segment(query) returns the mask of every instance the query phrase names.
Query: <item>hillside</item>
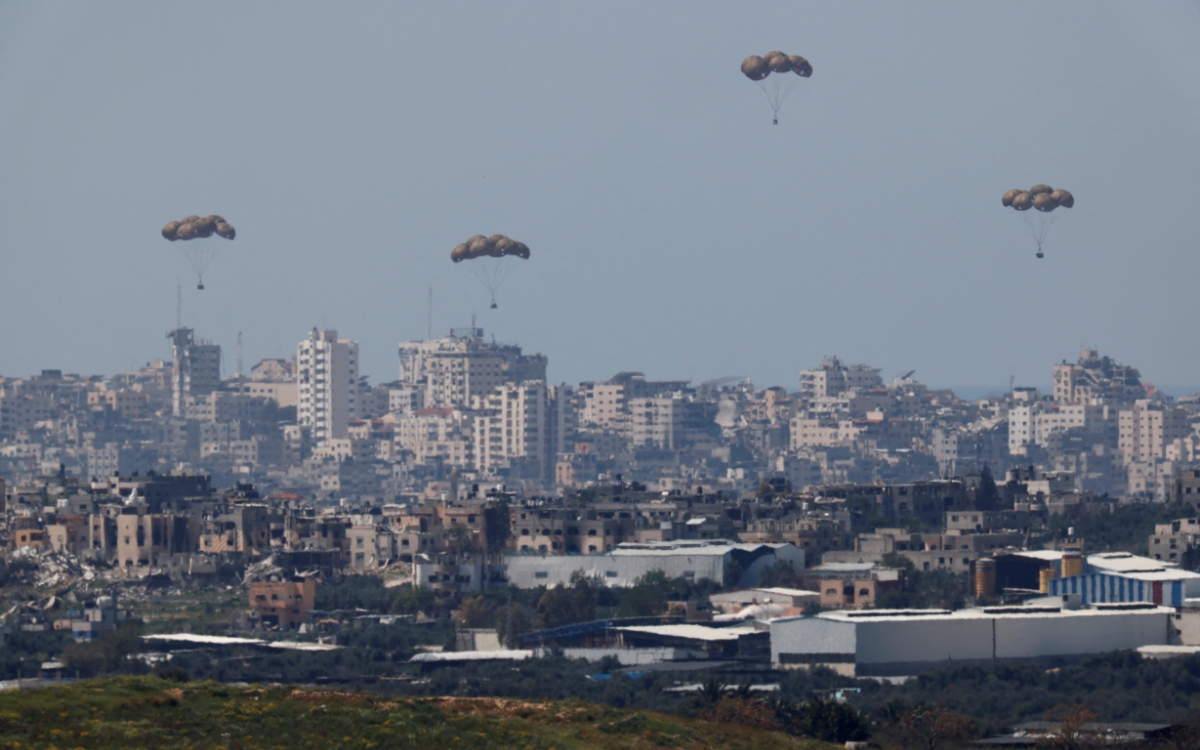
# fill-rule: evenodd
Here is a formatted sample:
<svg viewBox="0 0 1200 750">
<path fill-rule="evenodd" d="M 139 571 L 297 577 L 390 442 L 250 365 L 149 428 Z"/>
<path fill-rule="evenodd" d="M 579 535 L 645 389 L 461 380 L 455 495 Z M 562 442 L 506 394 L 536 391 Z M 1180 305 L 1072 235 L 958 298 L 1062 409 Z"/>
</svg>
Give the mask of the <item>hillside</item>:
<svg viewBox="0 0 1200 750">
<path fill-rule="evenodd" d="M 712 723 L 643 711 L 622 710 L 578 701 L 523 701 L 483 698 L 397 699 L 379 695 L 253 686 L 232 687 L 215 683 L 179 683 L 148 677 L 85 681 L 61 687 L 0 693 L 0 746 L 43 748 L 222 748 L 226 750 L 261 748 L 355 748 L 418 747 L 425 749 L 470 747 L 474 750 L 511 747 L 526 750 L 651 747 L 738 748 L 829 750 L 833 745 L 725 723 Z"/>
</svg>

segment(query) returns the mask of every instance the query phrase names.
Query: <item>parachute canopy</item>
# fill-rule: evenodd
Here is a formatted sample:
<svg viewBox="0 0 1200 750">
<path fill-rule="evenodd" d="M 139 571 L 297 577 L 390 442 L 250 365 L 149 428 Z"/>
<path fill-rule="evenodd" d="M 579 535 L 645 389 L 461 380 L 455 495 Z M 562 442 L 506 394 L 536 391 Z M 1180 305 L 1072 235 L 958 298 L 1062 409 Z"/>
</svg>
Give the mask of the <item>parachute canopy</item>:
<svg viewBox="0 0 1200 750">
<path fill-rule="evenodd" d="M 1019 189 L 1008 190 L 1002 197 L 1002 204 L 1006 207 L 1011 207 L 1019 211 L 1023 211 L 1033 208 L 1046 213 L 1050 212 L 1059 207 L 1070 208 L 1074 205 L 1073 195 L 1068 191 L 1060 189 L 1056 190 L 1045 184 L 1038 184 L 1027 191 Z"/>
<path fill-rule="evenodd" d="M 773 51 L 762 57 L 753 55 L 745 59 L 741 65 L 741 72 L 755 82 L 764 79 L 772 72 L 784 74 L 793 72 L 802 77 L 811 77 L 813 70 L 811 64 L 803 57 L 794 55 L 789 56 L 779 51 Z"/>
<path fill-rule="evenodd" d="M 769 52 L 763 58 L 753 54 L 741 63 L 741 72 L 752 81 L 762 82 L 772 73 L 781 74 L 771 79 L 769 84 L 764 82 L 760 84 L 774 115 L 774 123 L 778 125 L 778 112 L 784 100 L 790 92 L 795 79 L 785 75 L 791 72 L 803 78 L 811 77 L 813 70 L 812 65 L 803 57 L 795 55 L 788 55 L 778 50 Z"/>
<path fill-rule="evenodd" d="M 212 215 L 205 217 L 190 215 L 179 221 L 171 221 L 160 231 L 164 238 L 173 242 L 177 240 L 187 241 L 200 238 L 207 238 L 215 234 L 227 240 L 233 240 L 236 236 L 236 230 L 222 216 Z M 181 249 L 197 273 L 198 280 L 197 289 L 203 289 L 203 273 L 211 261 L 216 249 L 211 243 L 198 243 L 185 246 Z"/>
<path fill-rule="evenodd" d="M 450 257 L 456 263 L 466 260 L 473 260 L 472 267 L 477 277 L 491 295 L 491 308 L 497 308 L 495 298 L 496 292 L 504 280 L 511 266 L 506 262 L 491 259 L 501 259 L 511 255 L 525 260 L 530 257 L 529 246 L 500 234 L 489 236 L 477 235 L 460 244 L 453 249 Z"/>
<path fill-rule="evenodd" d="M 1028 190 L 1014 189 L 1005 192 L 1002 197 L 1003 206 L 1010 207 L 1019 212 L 1023 212 L 1033 208 L 1044 214 L 1048 214 L 1059 207 L 1070 208 L 1074 206 L 1074 198 L 1070 192 L 1062 189 L 1053 189 L 1049 185 L 1039 184 Z M 1027 215 L 1025 219 L 1031 230 L 1037 243 L 1037 258 L 1045 257 L 1041 247 L 1049 230 L 1056 217 L 1042 216 L 1036 222 Z"/>
<path fill-rule="evenodd" d="M 524 259 L 530 258 L 530 250 L 524 243 L 513 240 L 503 235 L 498 234 L 488 237 L 477 235 L 455 247 L 451 254 L 451 259 L 456 263 L 466 260 L 484 257 L 495 257 L 514 256 Z"/>
<path fill-rule="evenodd" d="M 235 229 L 222 217 L 218 215 L 203 217 L 192 215 L 178 221 L 169 222 L 162 230 L 162 236 L 166 239 L 171 241 L 210 237 L 215 233 L 226 239 L 233 240 L 236 235 Z"/>
</svg>

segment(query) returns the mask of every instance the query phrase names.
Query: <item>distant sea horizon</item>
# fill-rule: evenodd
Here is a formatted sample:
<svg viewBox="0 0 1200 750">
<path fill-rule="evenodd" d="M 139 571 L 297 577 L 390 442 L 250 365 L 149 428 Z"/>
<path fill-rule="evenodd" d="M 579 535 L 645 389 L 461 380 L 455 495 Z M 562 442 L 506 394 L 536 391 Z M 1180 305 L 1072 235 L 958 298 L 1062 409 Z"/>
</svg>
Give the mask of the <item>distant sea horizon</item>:
<svg viewBox="0 0 1200 750">
<path fill-rule="evenodd" d="M 1009 389 L 1008 384 L 989 386 L 968 385 L 960 386 L 927 386 L 932 390 L 938 390 L 948 388 L 954 392 L 956 396 L 968 401 L 974 401 L 990 397 L 1001 397 L 1008 393 Z M 1193 395 L 1200 393 L 1200 385 L 1155 384 L 1157 389 L 1170 396 L 1176 398 Z M 1050 394 L 1054 391 L 1052 384 L 1025 384 L 1018 382 L 1013 387 L 1036 387 L 1041 393 Z"/>
</svg>

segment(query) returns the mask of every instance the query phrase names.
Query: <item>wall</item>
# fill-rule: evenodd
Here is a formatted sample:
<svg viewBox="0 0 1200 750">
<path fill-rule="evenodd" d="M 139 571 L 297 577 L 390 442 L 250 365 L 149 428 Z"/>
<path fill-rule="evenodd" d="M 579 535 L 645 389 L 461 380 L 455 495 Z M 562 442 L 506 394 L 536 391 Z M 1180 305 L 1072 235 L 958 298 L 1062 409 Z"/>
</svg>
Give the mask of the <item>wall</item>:
<svg viewBox="0 0 1200 750">
<path fill-rule="evenodd" d="M 773 664 L 804 663 L 822 663 L 823 658 L 832 663 L 848 661 L 853 662 L 857 649 L 857 629 L 855 623 L 816 617 L 805 617 L 770 621 L 771 659 Z M 786 655 L 801 654 L 812 659 L 788 659 Z"/>
</svg>

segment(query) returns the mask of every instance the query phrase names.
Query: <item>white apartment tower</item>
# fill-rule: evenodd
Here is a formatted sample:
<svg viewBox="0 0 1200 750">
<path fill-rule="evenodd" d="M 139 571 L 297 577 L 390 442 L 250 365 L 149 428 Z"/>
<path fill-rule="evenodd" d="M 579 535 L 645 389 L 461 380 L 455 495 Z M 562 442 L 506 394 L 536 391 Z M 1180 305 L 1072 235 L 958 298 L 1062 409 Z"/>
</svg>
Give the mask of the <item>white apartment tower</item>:
<svg viewBox="0 0 1200 750">
<path fill-rule="evenodd" d="M 220 384 L 220 346 L 204 340 L 194 340 L 192 328 L 181 328 L 169 332 L 166 337 L 172 340 L 172 397 L 173 413 L 174 417 L 187 418 L 188 397 L 204 397 L 216 390 Z"/>
<path fill-rule="evenodd" d="M 328 440 L 345 438 L 349 421 L 357 416 L 359 377 L 358 358 L 358 343 L 347 339 L 338 339 L 336 330 L 320 332 L 315 327 L 306 339 L 298 345 L 296 361 L 296 378 L 298 393 L 298 425 L 310 427 L 314 443 L 320 444 Z"/>
</svg>

